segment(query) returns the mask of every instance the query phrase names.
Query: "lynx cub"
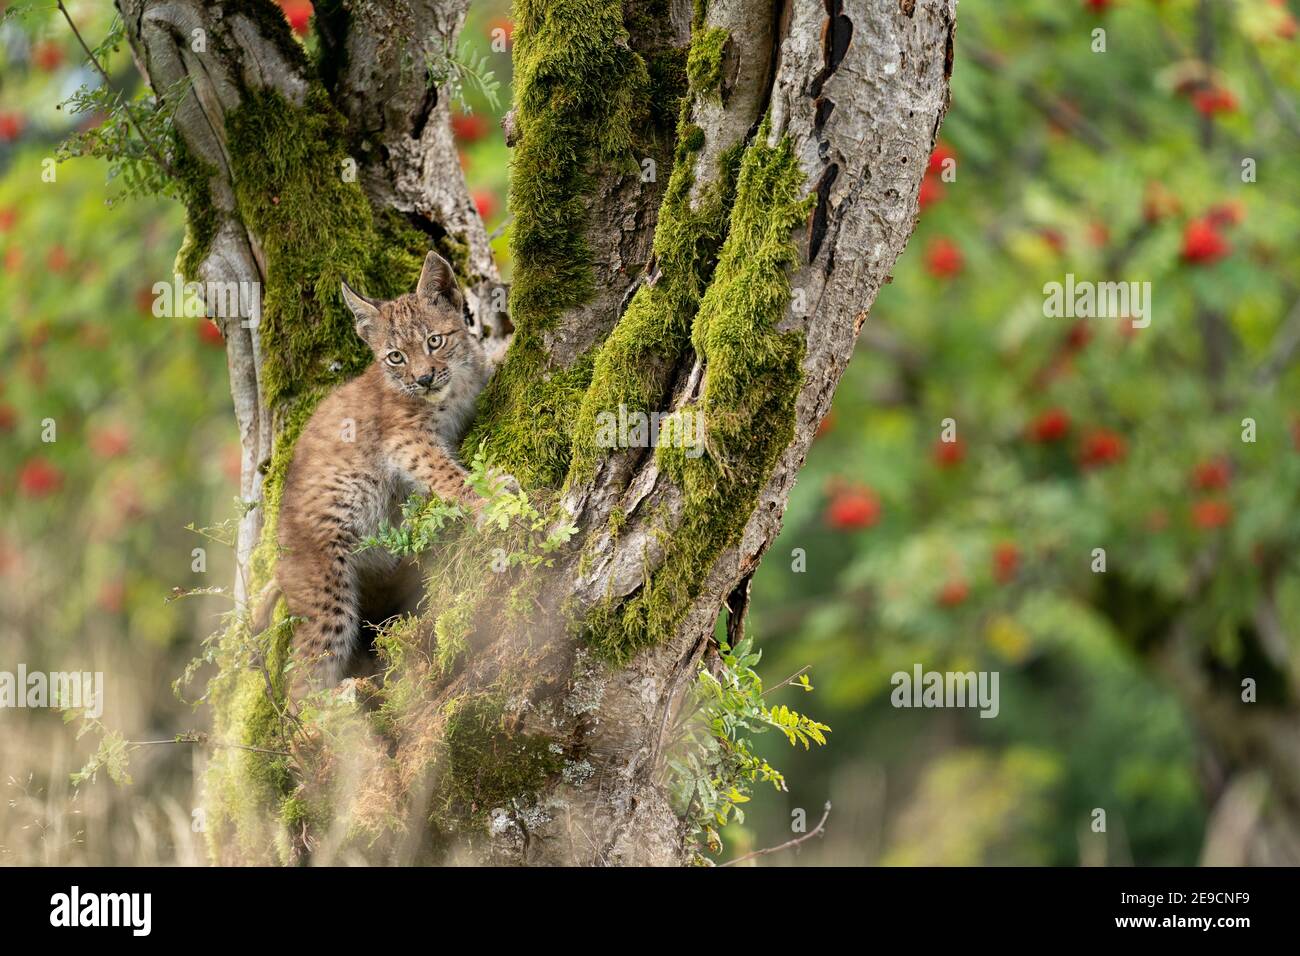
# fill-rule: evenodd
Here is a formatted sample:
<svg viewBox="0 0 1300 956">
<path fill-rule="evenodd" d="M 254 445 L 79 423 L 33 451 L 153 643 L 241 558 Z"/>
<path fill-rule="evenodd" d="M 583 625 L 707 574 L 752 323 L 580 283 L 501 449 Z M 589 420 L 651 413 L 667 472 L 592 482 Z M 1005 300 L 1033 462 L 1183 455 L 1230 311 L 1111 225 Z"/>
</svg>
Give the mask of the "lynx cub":
<svg viewBox="0 0 1300 956">
<path fill-rule="evenodd" d="M 299 438 L 283 489 L 278 532 L 278 584 L 291 614 L 302 619 L 295 628 L 294 650 L 310 681 L 333 687 L 346 676 L 362 648 L 361 625 L 412 611 L 422 592 L 418 565 L 376 549 L 356 550 L 361 540 L 377 532 L 382 522 L 398 523 L 401 503 L 413 492 L 434 493 L 477 509 L 482 501 L 463 483 L 466 472 L 451 451 L 462 435 L 490 371 L 480 336 L 470 328 L 471 319 L 449 264 L 435 252 L 428 253 L 416 291 L 389 302 L 370 301 L 343 283 L 343 297 L 356 318 L 356 330 L 377 358 L 363 374 L 336 389 L 319 404 Z"/>
</svg>

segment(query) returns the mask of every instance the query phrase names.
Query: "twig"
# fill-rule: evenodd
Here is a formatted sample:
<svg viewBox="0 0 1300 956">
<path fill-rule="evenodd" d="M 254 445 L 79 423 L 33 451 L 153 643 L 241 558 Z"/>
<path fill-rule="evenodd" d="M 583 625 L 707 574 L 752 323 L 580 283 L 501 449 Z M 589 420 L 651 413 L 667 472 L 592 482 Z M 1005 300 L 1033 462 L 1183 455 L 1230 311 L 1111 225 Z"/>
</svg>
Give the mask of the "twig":
<svg viewBox="0 0 1300 956">
<path fill-rule="evenodd" d="M 191 743 L 192 744 L 208 744 L 215 747 L 236 749 L 263 754 L 289 757 L 293 756 L 288 752 L 211 740 L 197 736 L 182 736 L 177 738 L 143 741 L 126 741 L 126 745 L 135 747 L 144 746 Z"/>
<path fill-rule="evenodd" d="M 118 101 L 132 127 L 134 128 L 152 157 L 159 166 L 172 179 L 178 178 L 171 166 L 159 152 L 144 131 L 124 97 L 119 92 Z M 71 17 L 62 0 L 57 0 L 57 6 L 92 65 L 102 78 L 106 89 L 111 89 L 111 79 L 83 38 Z"/>
<path fill-rule="evenodd" d="M 1266 66 L 1260 58 L 1254 44 L 1249 42 L 1244 44 L 1247 60 L 1272 104 L 1275 113 L 1285 129 L 1295 137 L 1300 138 L 1300 117 L 1295 108 L 1273 81 Z"/>
<path fill-rule="evenodd" d="M 1297 299 L 1275 335 L 1268 357 L 1257 370 L 1254 377 L 1256 385 L 1263 386 L 1271 385 L 1290 364 L 1300 347 L 1300 299 Z"/>
<path fill-rule="evenodd" d="M 815 828 L 808 833 L 779 845 L 751 852 L 733 860 L 720 864 L 722 867 L 734 865 L 760 856 L 780 851 L 797 846 L 810 839 L 822 833 L 831 809 L 831 804 L 828 800 L 824 807 L 824 812 L 822 817 Z"/>
<path fill-rule="evenodd" d="M 810 669 L 811 665 L 805 665 L 782 681 L 763 691 L 762 697 L 792 683 L 799 677 Z"/>
</svg>

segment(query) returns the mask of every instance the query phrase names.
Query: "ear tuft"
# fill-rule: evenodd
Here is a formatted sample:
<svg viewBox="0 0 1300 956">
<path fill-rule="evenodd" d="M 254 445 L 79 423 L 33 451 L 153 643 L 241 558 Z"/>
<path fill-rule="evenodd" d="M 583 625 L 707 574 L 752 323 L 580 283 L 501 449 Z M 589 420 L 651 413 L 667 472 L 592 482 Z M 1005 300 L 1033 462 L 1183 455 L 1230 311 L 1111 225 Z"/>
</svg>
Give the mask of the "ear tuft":
<svg viewBox="0 0 1300 956">
<path fill-rule="evenodd" d="M 344 301 L 354 315 L 356 322 L 356 327 L 359 333 L 378 318 L 379 311 L 376 303 L 369 299 L 357 293 L 348 285 L 346 281 L 342 281 L 341 286 Z"/>
<path fill-rule="evenodd" d="M 455 291 L 457 287 L 454 272 L 449 262 L 435 251 L 430 251 L 426 257 L 416 291 L 418 297 L 431 302 L 442 296 L 448 296 Z"/>
</svg>

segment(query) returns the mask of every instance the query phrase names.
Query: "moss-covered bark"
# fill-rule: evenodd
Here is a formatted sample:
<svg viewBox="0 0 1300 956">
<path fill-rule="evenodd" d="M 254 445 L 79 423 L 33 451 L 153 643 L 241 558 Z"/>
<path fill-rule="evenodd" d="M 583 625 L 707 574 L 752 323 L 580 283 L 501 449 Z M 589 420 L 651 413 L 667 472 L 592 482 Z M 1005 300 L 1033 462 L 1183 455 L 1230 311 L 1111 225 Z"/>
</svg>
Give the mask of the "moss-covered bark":
<svg viewBox="0 0 1300 956">
<path fill-rule="evenodd" d="M 650 115 L 649 78 L 643 60 L 631 50 L 620 0 L 519 0 L 515 7 L 514 57 L 515 121 L 518 139 L 512 163 L 509 202 L 515 225 L 510 239 L 514 273 L 509 310 L 516 331 L 506 365 L 489 385 L 481 404 L 479 420 L 461 447 L 470 452 L 482 445 L 492 458 L 527 487 L 555 487 L 564 478 L 570 454 L 572 421 L 591 376 L 592 356 L 586 354 L 567 366 L 554 366 L 544 337 L 562 313 L 583 304 L 592 294 L 591 252 L 587 236 L 589 194 L 597 168 L 611 164 L 637 171 L 632 148 L 636 124 Z"/>
<path fill-rule="evenodd" d="M 804 195 L 803 178 L 788 141 L 768 147 L 765 124 L 743 157 L 725 241 L 711 283 L 703 295 L 691 331 L 691 344 L 707 370 L 700 399 L 681 408 L 675 416 L 702 414 L 705 424 L 705 455 L 692 456 L 685 441 L 662 440 L 656 454 L 665 473 L 685 492 L 685 506 L 661 529 L 665 558 L 639 592 L 626 602 L 606 602 L 593 612 L 586 628 L 594 646 L 617 662 L 626 662 L 636 651 L 671 637 L 702 584 L 701 571 L 739 537 L 777 458 L 794 437 L 794 403 L 802 377 L 803 341 L 798 334 L 777 332 L 776 326 L 790 299 L 788 272 L 796 254 L 791 232 L 809 216 L 814 198 Z"/>
</svg>

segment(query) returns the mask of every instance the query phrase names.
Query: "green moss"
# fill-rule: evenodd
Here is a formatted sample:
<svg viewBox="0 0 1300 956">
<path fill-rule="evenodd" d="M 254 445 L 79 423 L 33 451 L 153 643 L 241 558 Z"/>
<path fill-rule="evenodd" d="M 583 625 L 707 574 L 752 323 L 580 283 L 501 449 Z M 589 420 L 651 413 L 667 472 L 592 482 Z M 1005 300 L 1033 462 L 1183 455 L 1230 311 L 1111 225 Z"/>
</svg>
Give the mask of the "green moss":
<svg viewBox="0 0 1300 956">
<path fill-rule="evenodd" d="M 543 735 L 512 733 L 507 726 L 503 705 L 499 699 L 487 694 L 455 700 L 447 706 L 444 735 L 446 763 L 440 786 L 442 809 L 435 815 L 445 828 L 458 829 L 461 821 L 480 827 L 495 807 L 512 807 L 514 801 L 531 799 L 563 765 L 563 754 L 557 754 L 552 740 Z"/>
<path fill-rule="evenodd" d="M 674 132 L 683 99 L 687 93 L 688 85 L 686 70 L 687 50 L 678 48 L 669 48 L 655 51 L 646 56 L 646 64 L 649 86 L 649 100 L 654 130 L 661 134 Z"/>
<path fill-rule="evenodd" d="M 357 184 L 342 180 L 344 122 L 320 89 L 309 93 L 304 108 L 294 107 L 273 91 L 253 91 L 227 121 L 237 202 L 243 219 L 262 240 L 267 266 L 261 327 L 265 400 L 273 409 L 320 386 L 332 386 L 364 369 L 372 357 L 353 329 L 353 320 L 341 299 L 340 282 L 344 279 L 375 296 L 394 295 L 409 290 L 418 276 L 419 262 L 413 254 L 405 269 L 392 269 L 391 250 L 381 249 L 369 203 Z"/>
<path fill-rule="evenodd" d="M 575 485 L 591 480 L 598 465 L 612 451 L 597 444 L 598 416 L 619 413 L 620 405 L 632 412 L 651 412 L 663 398 L 664 375 L 688 344 L 689 331 L 726 233 L 728 218 L 734 198 L 741 146 L 738 142 L 724 151 L 715 177 L 692 204 L 695 156 L 704 144 L 704 130 L 689 122 L 690 101 L 680 102 L 677 142 L 672 173 L 660 208 L 654 240 L 654 254 L 659 275 L 653 285 L 643 285 L 636 291 L 621 320 L 596 354 L 591 384 L 576 415 L 567 485 Z M 691 49 L 701 42 L 701 33 L 696 31 Z"/>
<path fill-rule="evenodd" d="M 687 58 L 686 70 L 691 89 L 699 93 L 714 92 L 720 87 L 722 75 L 722 64 L 726 45 L 729 39 L 729 32 L 722 28 L 708 28 L 694 33 Z"/>
<path fill-rule="evenodd" d="M 481 401 L 478 422 L 463 447 L 473 449 L 483 442 L 492 458 L 527 486 L 558 483 L 566 472 L 569 422 L 590 372 L 589 356 L 565 371 L 550 367 L 541 337 L 565 310 L 584 303 L 592 293 L 591 253 L 587 238 L 587 204 L 597 166 L 623 165 L 634 172 L 633 129 L 646 113 L 648 78 L 644 63 L 629 47 L 620 1 L 612 0 L 516 0 L 513 57 L 517 140 L 512 161 L 510 205 L 515 224 L 510 237 L 514 269 L 509 310 L 516 332 L 503 373 L 494 377 Z"/>
<path fill-rule="evenodd" d="M 476 423 L 462 444 L 462 459 L 470 459 L 481 444 L 493 463 L 511 473 L 526 490 L 558 486 L 568 469 L 575 415 L 591 379 L 593 354 L 590 350 L 565 369 L 554 369 L 544 354 L 540 334 L 532 327 L 517 328 L 505 362 L 495 373 L 481 396 Z"/>
<path fill-rule="evenodd" d="M 449 674 L 454 667 L 458 658 L 468 650 L 467 638 L 471 630 L 477 595 L 473 590 L 467 590 L 458 595 L 454 604 L 440 609 L 435 625 L 436 647 L 436 659 L 439 671 L 443 674 Z"/>
<path fill-rule="evenodd" d="M 660 212 L 653 246 L 660 274 L 655 284 L 640 286 L 619 322 L 597 353 L 591 382 L 576 416 L 568 483 L 574 485 L 588 481 L 610 449 L 599 447 L 597 440 L 598 416 L 618 413 L 621 405 L 632 411 L 651 412 L 663 398 L 666 371 L 687 346 L 691 324 L 710 279 L 727 224 L 727 215 L 733 201 L 740 145 L 725 152 L 717 175 L 693 206 L 689 197 L 694 181 L 691 158 L 683 153 L 676 162 Z"/>
<path fill-rule="evenodd" d="M 803 337 L 775 329 L 791 296 L 787 271 L 798 259 L 792 231 L 807 219 L 815 197 L 802 197 L 804 178 L 788 138 L 768 147 L 766 121 L 743 157 L 728 231 L 710 287 L 701 300 L 691 333 L 693 347 L 706 365 L 704 387 L 698 402 L 682 411 L 704 415 L 707 453 L 691 459 L 684 448 L 661 442 L 657 454 L 662 470 L 684 490 L 686 502 L 679 524 L 660 533 L 667 557 L 639 592 L 621 605 L 611 601 L 597 608 L 586 624 L 590 641 L 599 652 L 621 663 L 641 648 L 664 640 L 672 634 L 694 598 L 707 570 L 724 549 L 738 540 L 777 459 L 794 436 L 794 404 L 802 379 Z"/>
<path fill-rule="evenodd" d="M 205 807 L 210 851 L 217 860 L 234 849 L 241 863 L 282 863 L 288 851 L 282 828 L 276 827 L 267 809 L 277 807 L 293 787 L 287 756 L 264 752 L 285 750 L 284 720 L 280 711 L 285 692 L 283 670 L 289 651 L 291 629 L 283 624 L 286 615 L 282 606 L 277 610 L 264 654 L 264 669 L 248 659 L 248 636 L 237 626 L 223 638 L 218 654 L 220 672 L 208 691 L 214 716 L 214 737 L 223 743 L 239 745 L 219 747 L 214 753 L 206 777 Z"/>
<path fill-rule="evenodd" d="M 210 189 L 210 180 L 214 170 L 190 151 L 179 136 L 175 136 L 173 144 L 173 165 L 176 171 L 177 192 L 186 209 L 186 236 L 177 255 L 175 269 L 186 281 L 199 281 L 199 267 L 208 255 L 220 224 L 219 215 L 212 201 Z"/>
</svg>

